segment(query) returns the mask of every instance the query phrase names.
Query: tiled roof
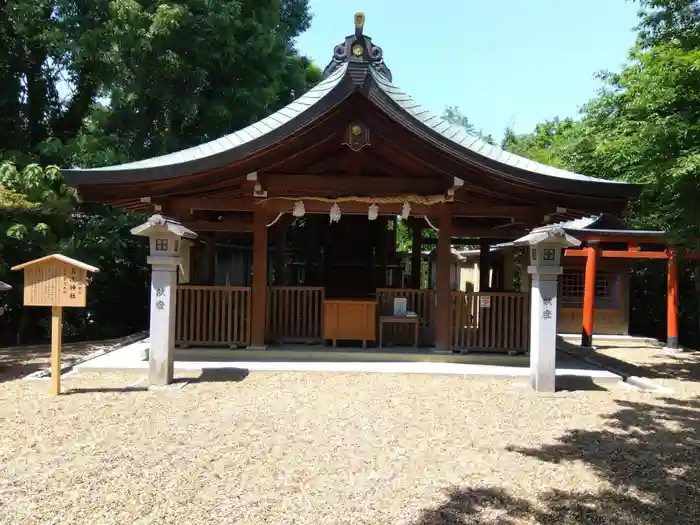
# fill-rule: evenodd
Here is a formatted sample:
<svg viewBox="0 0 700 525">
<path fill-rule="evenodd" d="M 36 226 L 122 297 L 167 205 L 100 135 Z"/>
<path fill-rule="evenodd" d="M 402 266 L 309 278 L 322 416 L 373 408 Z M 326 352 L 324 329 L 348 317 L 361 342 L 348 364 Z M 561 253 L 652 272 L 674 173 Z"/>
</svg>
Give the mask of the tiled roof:
<svg viewBox="0 0 700 525">
<path fill-rule="evenodd" d="M 233 149 L 267 134 L 300 115 L 318 103 L 327 94 L 342 81 L 347 69 L 346 63 L 332 74 L 299 98 L 267 117 L 240 130 L 212 141 L 176 152 L 133 162 L 80 171 L 101 171 L 130 170 L 157 167 L 180 164 L 218 154 Z"/>
</svg>

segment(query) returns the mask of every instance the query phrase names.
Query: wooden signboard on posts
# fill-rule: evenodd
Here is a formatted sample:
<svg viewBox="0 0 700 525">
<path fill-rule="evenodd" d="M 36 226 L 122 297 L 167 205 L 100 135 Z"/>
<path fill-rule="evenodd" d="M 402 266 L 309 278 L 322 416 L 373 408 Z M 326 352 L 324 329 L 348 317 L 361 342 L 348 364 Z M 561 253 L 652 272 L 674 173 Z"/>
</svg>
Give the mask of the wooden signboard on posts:
<svg viewBox="0 0 700 525">
<path fill-rule="evenodd" d="M 13 271 L 24 270 L 24 306 L 52 306 L 52 350 L 51 367 L 52 389 L 54 395 L 60 395 L 62 323 L 62 307 L 86 307 L 87 272 L 99 272 L 98 268 L 59 254 L 54 254 L 13 267 Z"/>
</svg>

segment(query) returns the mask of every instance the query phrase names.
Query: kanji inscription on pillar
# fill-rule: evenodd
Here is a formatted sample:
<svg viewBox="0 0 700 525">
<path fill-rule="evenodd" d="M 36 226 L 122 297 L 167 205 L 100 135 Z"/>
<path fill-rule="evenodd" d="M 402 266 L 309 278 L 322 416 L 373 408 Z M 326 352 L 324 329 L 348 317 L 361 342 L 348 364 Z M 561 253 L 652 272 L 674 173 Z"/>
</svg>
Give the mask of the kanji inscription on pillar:
<svg viewBox="0 0 700 525">
<path fill-rule="evenodd" d="M 544 307 L 542 316 L 544 320 L 548 320 L 552 319 L 553 315 L 552 310 L 551 311 L 553 299 L 550 297 L 544 297 L 542 298 Z"/>
</svg>

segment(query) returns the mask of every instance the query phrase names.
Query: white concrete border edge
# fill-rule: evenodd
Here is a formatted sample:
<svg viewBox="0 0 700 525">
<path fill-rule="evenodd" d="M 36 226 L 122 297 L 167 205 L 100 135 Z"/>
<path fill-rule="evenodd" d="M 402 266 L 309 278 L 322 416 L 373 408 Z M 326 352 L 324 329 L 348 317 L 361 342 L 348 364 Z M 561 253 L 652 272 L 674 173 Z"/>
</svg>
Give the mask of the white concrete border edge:
<svg viewBox="0 0 700 525">
<path fill-rule="evenodd" d="M 72 371 L 77 366 L 94 359 L 98 358 L 115 351 L 148 338 L 149 334 L 148 331 L 141 331 L 122 338 L 113 345 L 96 351 L 72 363 L 61 366 L 61 375 L 63 376 Z M 50 365 L 49 367 L 40 369 L 22 377 L 23 380 L 32 380 L 45 379 L 50 377 Z"/>
</svg>

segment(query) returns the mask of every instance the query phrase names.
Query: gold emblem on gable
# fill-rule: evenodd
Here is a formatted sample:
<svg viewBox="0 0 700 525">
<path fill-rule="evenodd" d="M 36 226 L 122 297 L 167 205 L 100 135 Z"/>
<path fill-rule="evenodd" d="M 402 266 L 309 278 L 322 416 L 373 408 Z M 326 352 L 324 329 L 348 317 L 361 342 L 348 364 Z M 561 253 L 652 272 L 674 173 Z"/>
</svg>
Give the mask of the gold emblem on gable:
<svg viewBox="0 0 700 525">
<path fill-rule="evenodd" d="M 352 48 L 352 52 L 354 56 L 359 57 L 361 57 L 363 54 L 363 49 L 361 45 L 357 44 L 355 44 Z"/>
<path fill-rule="evenodd" d="M 370 140 L 369 129 L 361 122 L 355 122 L 349 124 L 346 129 L 343 144 L 349 146 L 351 150 L 358 151 L 364 147 L 370 145 Z"/>
</svg>

